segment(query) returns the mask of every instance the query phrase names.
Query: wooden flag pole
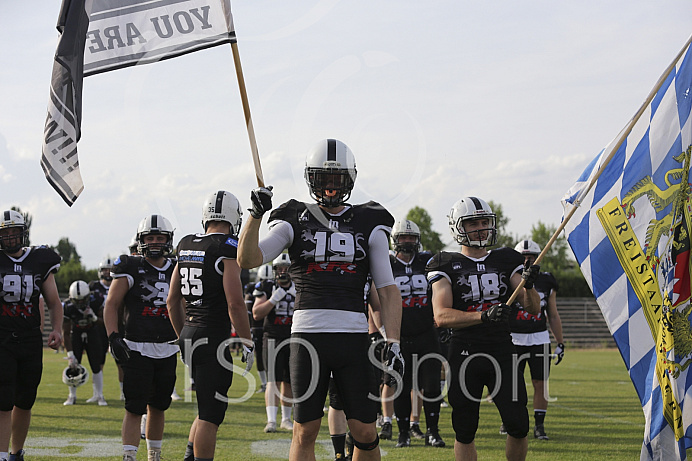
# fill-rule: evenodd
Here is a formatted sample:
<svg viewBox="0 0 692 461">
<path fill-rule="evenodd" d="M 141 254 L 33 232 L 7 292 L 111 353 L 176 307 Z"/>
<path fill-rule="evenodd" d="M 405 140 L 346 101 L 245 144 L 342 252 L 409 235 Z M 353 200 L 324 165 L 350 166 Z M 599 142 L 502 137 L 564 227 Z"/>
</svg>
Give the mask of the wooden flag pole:
<svg viewBox="0 0 692 461">
<path fill-rule="evenodd" d="M 626 138 L 630 133 L 634 125 L 640 118 L 655 96 L 666 79 L 686 50 L 692 42 L 692 35 L 690 37 L 675 58 L 662 74 L 654 87 L 651 91 L 646 99 L 637 112 L 622 131 L 614 146 L 586 188 L 579 195 L 572 208 L 564 218 L 562 222 L 536 259 L 534 264 L 540 264 L 544 256 L 563 230 L 578 208 L 581 203 L 581 198 L 585 197 L 594 185 L 608 164 L 617 152 Z M 520 290 L 524 287 L 525 282 L 522 278 L 521 282 L 517 287 L 509 299 L 506 304 L 511 305 L 515 302 Z"/>
<path fill-rule="evenodd" d="M 259 187 L 264 187 L 264 181 L 254 130 L 247 95 L 237 43 L 234 40 L 231 44 L 238 83 L 244 112 L 251 149 L 257 183 Z"/>
</svg>

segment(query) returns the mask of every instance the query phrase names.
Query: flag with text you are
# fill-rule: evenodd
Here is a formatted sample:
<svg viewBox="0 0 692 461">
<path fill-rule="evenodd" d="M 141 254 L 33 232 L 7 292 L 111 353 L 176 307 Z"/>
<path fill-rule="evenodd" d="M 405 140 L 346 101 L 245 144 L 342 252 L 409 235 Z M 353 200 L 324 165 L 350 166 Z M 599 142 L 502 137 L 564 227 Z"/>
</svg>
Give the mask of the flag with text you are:
<svg viewBox="0 0 692 461">
<path fill-rule="evenodd" d="M 614 337 L 642 405 L 646 421 L 641 460 L 686 460 L 686 449 L 692 447 L 692 329 L 690 321 L 692 306 L 690 301 L 692 209 L 690 197 L 690 164 L 692 153 L 692 53 L 689 41 L 662 76 L 643 105 L 621 133 L 592 161 L 563 199 L 565 210 L 574 213 L 565 226 L 568 241 Z"/>
<path fill-rule="evenodd" d="M 235 37 L 229 0 L 63 0 L 57 27 L 60 34 L 53 68 L 42 152 L 41 164 L 47 179 L 68 205 L 72 205 L 83 189 L 77 154 L 77 143 L 80 138 L 82 77 L 135 65 L 155 62 L 226 43 L 235 43 Z"/>
</svg>

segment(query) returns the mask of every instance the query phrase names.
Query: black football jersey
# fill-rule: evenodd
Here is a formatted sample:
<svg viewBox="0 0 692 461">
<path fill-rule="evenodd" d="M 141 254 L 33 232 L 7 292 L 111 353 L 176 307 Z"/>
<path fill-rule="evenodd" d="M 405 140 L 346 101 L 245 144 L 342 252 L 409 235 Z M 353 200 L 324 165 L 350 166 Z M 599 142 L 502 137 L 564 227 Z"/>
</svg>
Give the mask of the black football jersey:
<svg viewBox="0 0 692 461">
<path fill-rule="evenodd" d="M 291 332 L 292 319 L 294 310 L 295 297 L 287 292 L 283 299 L 277 303 L 264 319 L 263 325 L 265 334 L 269 337 L 278 339 L 290 336 Z M 253 295 L 256 297 L 264 296 L 269 300 L 278 285 L 274 280 L 265 280 L 257 283 Z"/>
<path fill-rule="evenodd" d="M 86 331 L 92 328 L 96 322 L 92 321 L 85 312 L 86 308 L 82 309 L 78 308 L 69 298 L 63 305 L 63 312 L 64 318 L 72 321 L 72 327 L 73 331 Z M 102 311 L 104 304 L 104 300 L 102 296 L 99 292 L 91 292 L 89 296 L 88 307 L 90 307 L 94 314 L 99 317 L 102 316 Z"/>
<path fill-rule="evenodd" d="M 428 252 L 420 252 L 415 255 L 412 261 L 405 263 L 398 259 L 394 255 L 390 255 L 390 261 L 395 282 L 399 288 L 402 299 L 401 337 L 415 336 L 430 330 L 433 326 L 433 316 L 432 305 L 429 301 L 428 294 L 428 283 L 425 270 L 427 261 L 433 256 Z"/>
<path fill-rule="evenodd" d="M 91 292 L 98 293 L 101 295 L 104 300 L 107 298 L 108 292 L 110 287 L 105 285 L 99 280 L 94 280 L 89 283 L 89 288 Z"/>
<path fill-rule="evenodd" d="M 16 259 L 7 255 L 4 251 L 0 251 L 0 331 L 11 332 L 25 331 L 40 328 L 39 298 L 41 293 L 42 285 L 50 273 L 56 273 L 60 266 L 61 258 L 56 252 L 45 246 L 25 247 L 23 255 Z"/>
<path fill-rule="evenodd" d="M 231 324 L 223 281 L 224 259 L 237 259 L 238 239 L 230 234 L 193 234 L 185 236 L 179 243 L 177 248 L 178 268 L 181 279 L 181 291 L 187 303 L 185 325 L 227 330 L 230 332 Z"/>
<path fill-rule="evenodd" d="M 428 280 L 431 285 L 442 277 L 448 278 L 452 286 L 453 308 L 467 312 L 487 310 L 491 305 L 506 302 L 512 294 L 510 279 L 513 274 L 523 268 L 523 257 L 512 248 L 499 248 L 488 252 L 486 256 L 480 259 L 472 259 L 455 252 L 442 252 L 434 256 L 428 263 L 426 269 Z M 509 325 L 501 323 L 493 324 L 486 323 L 453 330 L 451 337 L 480 344 L 501 344 L 511 340 Z"/>
<path fill-rule="evenodd" d="M 541 311 L 537 314 L 531 314 L 523 309 L 523 306 L 518 302 L 514 304 L 510 320 L 510 328 L 513 333 L 535 333 L 547 330 L 547 316 L 546 312 L 548 304 L 549 297 L 553 290 L 557 291 L 558 286 L 557 281 L 551 273 L 547 272 L 541 272 L 533 285 L 540 297 L 540 301 Z"/>
<path fill-rule="evenodd" d="M 177 336 L 169 319 L 166 302 L 174 266 L 170 259 L 166 259 L 162 268 L 155 267 L 140 256 L 121 255 L 115 262 L 112 272 L 114 278 L 127 277 L 130 287 L 124 301 L 127 312 L 127 320 L 125 326 L 125 338 L 135 342 L 143 342 L 160 343 L 175 340 Z"/>
<path fill-rule="evenodd" d="M 297 289 L 296 311 L 304 309 L 327 309 L 357 312 L 364 312 L 363 296 L 365 283 L 370 270 L 369 253 L 369 237 L 376 229 L 382 228 L 388 232 L 394 221 L 390 213 L 376 202 L 369 202 L 364 204 L 351 206 L 338 216 L 333 216 L 319 209 L 329 226 L 325 226 L 306 208 L 306 204 L 292 199 L 272 212 L 268 222 L 279 220 L 284 221 L 292 226 L 294 235 L 293 241 L 289 249 L 291 264 L 288 270 Z"/>
</svg>

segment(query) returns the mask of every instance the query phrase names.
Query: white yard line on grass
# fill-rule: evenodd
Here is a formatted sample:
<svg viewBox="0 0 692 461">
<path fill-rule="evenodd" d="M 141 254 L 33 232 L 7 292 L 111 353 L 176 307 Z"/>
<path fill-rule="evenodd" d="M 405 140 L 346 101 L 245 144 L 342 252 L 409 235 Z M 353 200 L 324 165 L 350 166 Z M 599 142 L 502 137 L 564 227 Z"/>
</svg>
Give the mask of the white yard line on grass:
<svg viewBox="0 0 692 461">
<path fill-rule="evenodd" d="M 274 439 L 268 440 L 255 441 L 251 445 L 251 449 L 252 453 L 269 459 L 288 459 L 288 455 L 291 442 L 291 439 Z M 315 446 L 315 451 L 316 459 L 321 460 L 334 460 L 334 454 L 333 447 L 330 440 L 317 440 Z M 381 455 L 386 456 L 387 452 L 381 449 Z"/>
<path fill-rule="evenodd" d="M 98 439 L 90 438 L 31 437 L 29 437 L 24 445 L 27 452 L 27 456 L 37 460 L 39 456 L 61 457 L 70 458 L 104 458 L 116 456 L 122 456 L 122 443 L 121 439 L 117 437 L 103 438 Z"/>
</svg>

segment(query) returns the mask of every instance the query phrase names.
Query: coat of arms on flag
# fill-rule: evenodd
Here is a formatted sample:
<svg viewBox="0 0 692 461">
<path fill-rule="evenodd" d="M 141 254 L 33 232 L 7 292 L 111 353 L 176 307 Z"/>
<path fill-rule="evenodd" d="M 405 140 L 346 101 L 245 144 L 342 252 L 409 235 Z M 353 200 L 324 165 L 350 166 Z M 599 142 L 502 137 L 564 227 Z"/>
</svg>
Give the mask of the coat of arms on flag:
<svg viewBox="0 0 692 461">
<path fill-rule="evenodd" d="M 690 199 L 690 161 L 692 154 L 692 53 L 689 41 L 665 73 L 638 112 L 613 142 L 598 155 L 563 199 L 566 209 L 573 213 L 565 226 L 568 240 L 582 271 L 596 298 L 620 351 L 641 402 L 647 422 L 640 459 L 662 460 L 686 459 L 686 449 L 692 447 L 692 339 L 690 287 L 691 273 L 690 255 L 692 223 L 692 203 Z"/>
</svg>

